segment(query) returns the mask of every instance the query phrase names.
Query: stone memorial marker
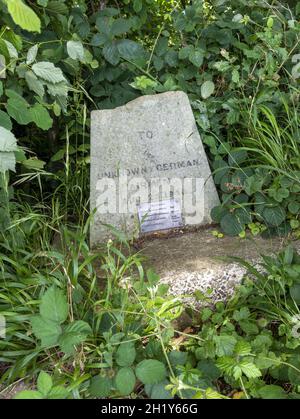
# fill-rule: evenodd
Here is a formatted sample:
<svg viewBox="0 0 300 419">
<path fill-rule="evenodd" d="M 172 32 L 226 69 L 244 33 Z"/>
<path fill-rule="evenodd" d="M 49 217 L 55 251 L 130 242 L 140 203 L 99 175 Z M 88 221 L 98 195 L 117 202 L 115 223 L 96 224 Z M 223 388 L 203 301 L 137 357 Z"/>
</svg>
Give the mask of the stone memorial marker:
<svg viewBox="0 0 300 419">
<path fill-rule="evenodd" d="M 5 58 L 3 55 L 0 55 L 0 79 L 3 78 L 3 79 L 6 78 L 6 74 L 5 67 L 6 67 Z"/>
<path fill-rule="evenodd" d="M 160 94 L 140 97 L 116 109 L 93 111 L 91 118 L 91 211 L 96 209 L 91 230 L 91 245 L 97 245 L 109 236 L 109 231 L 104 224 L 109 224 L 126 233 L 136 235 L 160 230 L 191 225 L 210 224 L 210 210 L 219 203 L 218 197 L 206 156 L 187 95 L 182 92 L 167 92 Z"/>
</svg>

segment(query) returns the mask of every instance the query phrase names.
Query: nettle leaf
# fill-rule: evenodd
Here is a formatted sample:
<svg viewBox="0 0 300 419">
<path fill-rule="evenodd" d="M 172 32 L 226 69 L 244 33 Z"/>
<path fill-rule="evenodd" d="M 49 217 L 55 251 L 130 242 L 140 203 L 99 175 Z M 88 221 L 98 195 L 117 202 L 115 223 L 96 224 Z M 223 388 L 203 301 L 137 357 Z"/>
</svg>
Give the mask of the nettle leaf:
<svg viewBox="0 0 300 419">
<path fill-rule="evenodd" d="M 207 99 L 209 97 L 214 93 L 215 87 L 214 83 L 211 81 L 207 81 L 203 83 L 201 87 L 201 95 L 203 99 Z"/>
<path fill-rule="evenodd" d="M 119 370 L 115 378 L 115 384 L 117 389 L 120 393 L 120 394 L 124 396 L 128 395 L 133 391 L 135 387 L 136 379 L 135 375 L 133 371 L 130 367 L 124 367 Z"/>
<path fill-rule="evenodd" d="M 11 120 L 9 116 L 6 112 L 0 110 L 0 126 L 10 131 L 12 128 L 12 124 Z"/>
<path fill-rule="evenodd" d="M 50 347 L 54 346 L 58 344 L 58 340 L 62 330 L 58 323 L 50 320 L 47 320 L 42 317 L 38 315 L 31 318 L 31 324 L 33 332 L 36 337 L 41 340 L 41 347 Z"/>
<path fill-rule="evenodd" d="M 51 286 L 45 293 L 42 297 L 40 305 L 40 313 L 43 318 L 44 319 L 61 324 L 67 319 L 68 313 L 68 306 L 67 299 L 63 291 L 59 289 L 55 286 Z"/>
<path fill-rule="evenodd" d="M 116 361 L 119 366 L 131 366 L 133 363 L 136 357 L 136 352 L 135 347 L 133 342 L 123 342 L 125 343 L 121 343 L 117 350 L 116 355 Z"/>
<path fill-rule="evenodd" d="M 44 80 L 51 83 L 58 83 L 66 80 L 61 69 L 57 67 L 56 68 L 52 62 L 49 62 L 43 61 L 33 65 L 32 68 L 33 72 L 39 77 Z"/>
<path fill-rule="evenodd" d="M 30 90 L 34 91 L 37 94 L 41 97 L 45 96 L 44 95 L 44 87 L 42 83 L 31 70 L 25 72 L 25 79 Z"/>
<path fill-rule="evenodd" d="M 66 326 L 62 334 L 59 338 L 59 344 L 63 352 L 67 354 L 71 354 L 75 351 L 75 346 L 83 342 L 86 338 L 92 331 L 88 323 L 83 321 L 79 320 L 73 322 Z"/>
<path fill-rule="evenodd" d="M 30 108 L 30 112 L 32 121 L 40 128 L 44 130 L 48 130 L 52 127 L 53 121 L 49 114 L 49 113 L 45 107 L 40 104 L 35 104 L 34 106 Z"/>
<path fill-rule="evenodd" d="M 165 366 L 161 361 L 155 360 L 150 359 L 148 360 L 144 360 L 139 363 L 136 368 L 136 375 L 140 381 L 144 384 L 155 384 L 160 382 L 164 380 L 165 379 L 167 374 Z"/>
<path fill-rule="evenodd" d="M 103 377 L 99 375 L 100 376 L 93 377 L 90 384 L 89 391 L 90 395 L 95 397 L 99 397 L 103 398 L 109 396 L 111 391 L 112 385 L 112 379 L 108 377 Z"/>
<path fill-rule="evenodd" d="M 0 152 L 0 173 L 4 173 L 9 170 L 16 172 L 15 171 L 16 160 L 14 152 Z"/>
<path fill-rule="evenodd" d="M 47 395 L 50 391 L 53 385 L 52 379 L 50 375 L 43 371 L 41 371 L 38 377 L 37 382 L 37 387 L 40 392 L 44 395 Z"/>
<path fill-rule="evenodd" d="M 34 45 L 28 50 L 27 54 L 26 63 L 27 65 L 31 65 L 35 60 L 37 55 L 38 49 L 38 45 Z"/>
<path fill-rule="evenodd" d="M 17 142 L 16 138 L 13 133 L 12 133 L 5 128 L 1 127 L 0 128 L 0 152 L 9 152 L 16 151 L 17 147 Z"/>
<path fill-rule="evenodd" d="M 41 32 L 41 23 L 39 18 L 34 11 L 21 0 L 5 0 L 7 4 L 8 10 L 14 22 L 22 28 L 28 31 L 35 32 Z"/>
<path fill-rule="evenodd" d="M 79 41 L 68 41 L 67 44 L 67 50 L 68 54 L 71 59 L 76 60 L 83 61 L 84 59 L 84 49 L 82 43 Z"/>
</svg>

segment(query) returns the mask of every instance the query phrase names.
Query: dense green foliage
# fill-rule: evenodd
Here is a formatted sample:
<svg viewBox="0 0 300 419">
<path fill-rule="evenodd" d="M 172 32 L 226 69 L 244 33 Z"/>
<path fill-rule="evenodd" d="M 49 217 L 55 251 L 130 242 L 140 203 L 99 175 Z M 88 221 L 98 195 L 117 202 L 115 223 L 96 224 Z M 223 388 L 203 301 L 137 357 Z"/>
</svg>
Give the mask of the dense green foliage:
<svg viewBox="0 0 300 419">
<path fill-rule="evenodd" d="M 136 397 L 165 398 L 207 398 L 224 397 L 299 398 L 300 370 L 299 358 L 300 258 L 290 247 L 275 259 L 264 258 L 263 270 L 247 266 L 250 274 L 228 304 L 218 303 L 215 308 L 188 309 L 192 326 L 183 330 L 176 322 L 185 309 L 180 299 L 167 296 L 167 288 L 151 270 L 144 272 L 141 255 L 133 254 L 125 238 L 118 232 L 117 243 L 108 242 L 99 253 L 92 254 L 87 243 L 88 227 L 89 112 L 93 109 L 113 108 L 143 94 L 180 90 L 188 93 L 213 171 L 222 203 L 211 214 L 225 234 L 244 236 L 246 227 L 255 235 L 293 232 L 299 236 L 300 182 L 299 79 L 300 66 L 299 43 L 299 2 L 228 0 L 200 1 L 131 0 L 113 1 L 0 0 L 0 52 L 5 64 L 0 71 L 0 312 L 7 320 L 6 339 L 0 339 L 1 384 L 8 386 L 19 379 L 36 379 L 37 389 L 17 395 L 24 398 Z"/>
</svg>

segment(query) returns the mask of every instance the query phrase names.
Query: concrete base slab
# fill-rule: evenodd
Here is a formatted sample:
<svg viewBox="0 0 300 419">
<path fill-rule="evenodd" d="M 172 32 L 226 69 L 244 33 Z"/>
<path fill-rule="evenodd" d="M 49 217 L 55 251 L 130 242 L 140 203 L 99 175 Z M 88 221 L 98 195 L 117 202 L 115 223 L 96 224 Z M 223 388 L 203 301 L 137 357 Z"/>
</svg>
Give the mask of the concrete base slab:
<svg viewBox="0 0 300 419">
<path fill-rule="evenodd" d="M 241 265 L 222 260 L 225 257 L 238 257 L 253 263 L 258 263 L 263 255 L 272 255 L 287 245 L 287 239 L 280 238 L 266 239 L 259 237 L 242 238 L 236 237 L 229 237 L 217 238 L 212 235 L 212 228 L 184 234 L 174 237 L 156 239 L 143 242 L 143 253 L 146 258 L 146 265 L 151 266 L 160 277 L 162 283 L 168 284 L 170 293 L 178 296 L 193 295 L 195 291 L 199 291 L 208 296 L 212 303 L 225 300 L 232 294 L 236 285 L 240 283 L 246 271 Z M 293 243 L 300 250 L 300 240 Z M 188 298 L 191 302 L 196 300 Z"/>
</svg>

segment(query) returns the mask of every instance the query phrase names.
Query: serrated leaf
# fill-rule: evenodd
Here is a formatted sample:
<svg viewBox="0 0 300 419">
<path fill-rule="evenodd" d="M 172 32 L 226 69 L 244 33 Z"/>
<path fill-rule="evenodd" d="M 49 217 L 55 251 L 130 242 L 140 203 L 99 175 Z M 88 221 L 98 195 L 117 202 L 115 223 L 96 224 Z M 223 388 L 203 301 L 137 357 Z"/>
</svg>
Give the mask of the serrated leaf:
<svg viewBox="0 0 300 419">
<path fill-rule="evenodd" d="M 136 42 L 131 40 L 124 39 L 124 40 L 119 41 L 117 45 L 118 51 L 121 57 L 126 60 L 133 61 L 140 60 L 144 59 L 144 50 L 142 46 Z"/>
<path fill-rule="evenodd" d="M 82 43 L 79 41 L 68 41 L 67 44 L 67 50 L 68 54 L 71 59 L 76 60 L 83 61 L 84 57 L 84 49 Z"/>
<path fill-rule="evenodd" d="M 14 152 L 0 152 L 0 173 L 4 173 L 9 170 L 15 172 L 16 159 L 15 156 Z"/>
<path fill-rule="evenodd" d="M 44 395 L 47 395 L 50 391 L 53 385 L 52 379 L 50 375 L 43 371 L 41 371 L 38 377 L 37 382 L 37 387 L 40 392 Z"/>
<path fill-rule="evenodd" d="M 75 346 L 83 342 L 90 333 L 91 335 L 91 329 L 89 325 L 83 321 L 79 320 L 71 323 L 65 328 L 63 332 L 59 338 L 59 342 L 58 342 L 60 346 L 62 351 L 67 354 L 71 354 L 75 351 Z"/>
<path fill-rule="evenodd" d="M 136 381 L 136 378 L 134 373 L 132 369 L 128 367 L 124 367 L 119 370 L 115 378 L 115 384 L 117 389 L 122 396 L 125 396 L 130 394 L 134 389 Z"/>
<path fill-rule="evenodd" d="M 133 342 L 123 342 L 125 343 L 121 343 L 117 350 L 116 355 L 116 361 L 119 366 L 130 366 L 132 365 L 134 361 L 136 356 L 136 352 L 135 347 Z"/>
<path fill-rule="evenodd" d="M 203 99 L 207 99 L 209 97 L 214 93 L 215 87 L 214 83 L 211 81 L 207 81 L 203 83 L 201 87 L 201 95 Z"/>
<path fill-rule="evenodd" d="M 257 378 L 261 376 L 262 375 L 260 371 L 256 366 L 256 365 L 251 362 L 245 361 L 241 361 L 243 362 L 240 362 L 239 366 L 244 374 L 249 378 Z"/>
<path fill-rule="evenodd" d="M 35 60 L 37 55 L 38 49 L 38 45 L 34 45 L 28 50 L 27 54 L 26 63 L 27 65 L 31 65 Z"/>
<path fill-rule="evenodd" d="M 41 97 L 45 96 L 44 95 L 44 88 L 42 83 L 31 70 L 30 70 L 25 73 L 25 79 L 30 90 L 31 90 L 37 94 Z"/>
<path fill-rule="evenodd" d="M 61 69 L 57 67 L 56 68 L 52 62 L 43 61 L 37 63 L 32 66 L 32 69 L 35 74 L 42 79 L 51 83 L 58 83 L 66 80 Z"/>
<path fill-rule="evenodd" d="M 49 347 L 57 345 L 59 337 L 62 331 L 58 323 L 50 320 L 47 320 L 40 316 L 35 316 L 31 318 L 31 323 L 33 332 L 36 337 L 41 340 L 41 347 Z"/>
<path fill-rule="evenodd" d="M 116 44 L 117 43 L 112 43 L 108 45 L 105 45 L 102 52 L 104 57 L 109 63 L 113 65 L 117 65 L 118 64 L 120 60 L 120 56 L 118 48 Z"/>
<path fill-rule="evenodd" d="M 111 27 L 111 31 L 112 35 L 117 36 L 127 33 L 130 30 L 131 26 L 131 22 L 129 19 L 119 18 L 114 20 Z"/>
<path fill-rule="evenodd" d="M 9 115 L 14 119 L 15 119 L 18 124 L 22 125 L 26 125 L 30 123 L 31 121 L 31 117 L 28 107 L 29 109 L 29 104 L 22 97 L 17 94 L 13 92 L 11 97 L 7 100 L 7 106 L 6 108 Z M 7 96 L 8 95 L 8 91 L 6 91 Z"/>
<path fill-rule="evenodd" d="M 109 396 L 111 391 L 112 385 L 112 379 L 107 377 L 97 376 L 91 379 L 89 390 L 90 395 L 95 397 L 99 397 L 103 398 Z"/>
<path fill-rule="evenodd" d="M 40 305 L 40 313 L 43 318 L 50 321 L 56 322 L 60 324 L 64 322 L 67 318 L 68 314 L 68 305 L 66 297 L 63 291 L 59 289 L 55 286 L 51 286 L 45 293 L 42 297 Z"/>
<path fill-rule="evenodd" d="M 0 110 L 0 126 L 10 131 L 12 128 L 12 124 L 11 120 L 9 116 L 6 112 Z"/>
<path fill-rule="evenodd" d="M 6 0 L 8 10 L 11 16 L 15 23 L 25 30 L 33 32 L 40 32 L 41 28 L 41 23 L 39 18 L 34 11 L 21 0 Z"/>
<path fill-rule="evenodd" d="M 214 336 L 214 340 L 216 347 L 216 354 L 220 357 L 230 355 L 232 355 L 237 341 L 235 337 L 228 335 L 220 335 L 218 336 Z"/>
<path fill-rule="evenodd" d="M 154 360 L 150 359 L 148 360 L 144 360 L 139 363 L 136 368 L 136 375 L 140 381 L 144 384 L 154 384 L 158 383 L 162 381 L 166 378 L 166 370 L 165 365 L 161 362 L 157 360 Z"/>
<path fill-rule="evenodd" d="M 34 106 L 30 108 L 30 113 L 32 121 L 40 128 L 44 130 L 48 130 L 52 127 L 53 121 L 49 114 L 49 113 L 45 107 L 40 104 L 35 104 Z"/>
<path fill-rule="evenodd" d="M 0 127 L 0 152 L 9 152 L 16 151 L 17 147 L 17 141 L 13 133 L 12 133 L 5 128 L 4 127 Z"/>
</svg>

